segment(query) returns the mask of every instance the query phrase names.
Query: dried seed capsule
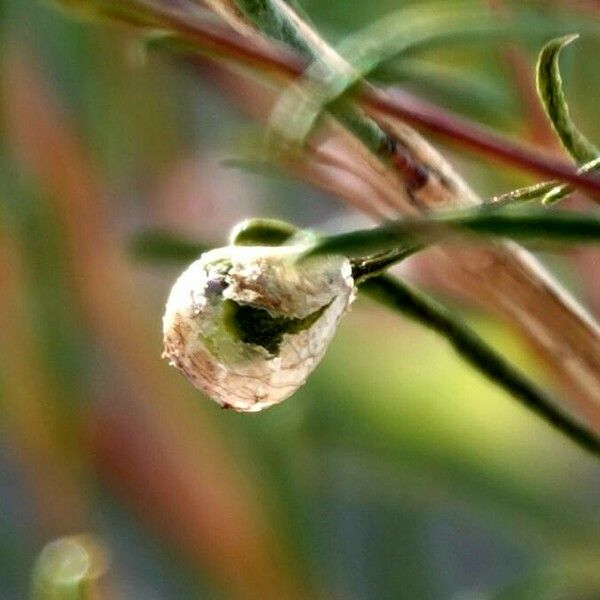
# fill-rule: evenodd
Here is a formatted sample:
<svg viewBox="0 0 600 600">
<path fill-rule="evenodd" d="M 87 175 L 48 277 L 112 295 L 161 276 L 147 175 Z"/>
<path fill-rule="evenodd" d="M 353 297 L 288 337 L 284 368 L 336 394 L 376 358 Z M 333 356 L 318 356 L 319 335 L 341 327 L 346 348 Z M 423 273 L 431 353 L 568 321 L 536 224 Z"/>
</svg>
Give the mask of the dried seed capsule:
<svg viewBox="0 0 600 600">
<path fill-rule="evenodd" d="M 182 274 L 174 285 L 168 300 L 163 321 L 164 343 L 164 356 L 188 378 L 192 384 L 223 406 L 240 411 L 258 411 L 283 401 L 301 386 L 323 356 L 335 332 L 338 322 L 353 300 L 355 289 L 349 261 L 342 257 L 320 258 L 297 262 L 298 257 L 308 248 L 304 245 L 289 246 L 230 246 L 205 253 Z"/>
</svg>

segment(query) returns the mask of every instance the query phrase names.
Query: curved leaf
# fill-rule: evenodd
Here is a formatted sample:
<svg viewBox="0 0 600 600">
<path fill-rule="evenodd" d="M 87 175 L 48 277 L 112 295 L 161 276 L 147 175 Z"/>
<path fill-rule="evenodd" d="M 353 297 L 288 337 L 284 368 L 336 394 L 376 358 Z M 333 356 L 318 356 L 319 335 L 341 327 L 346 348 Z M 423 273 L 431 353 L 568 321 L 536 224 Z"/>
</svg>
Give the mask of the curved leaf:
<svg viewBox="0 0 600 600">
<path fill-rule="evenodd" d="M 537 65 L 537 89 L 547 115 L 551 122 L 564 147 L 577 163 L 587 163 L 594 160 L 600 156 L 598 149 L 592 144 L 585 137 L 577 128 L 572 120 L 563 90 L 563 85 L 559 65 L 559 56 L 563 48 L 578 38 L 578 33 L 551 40 L 542 50 L 539 55 Z"/>
</svg>

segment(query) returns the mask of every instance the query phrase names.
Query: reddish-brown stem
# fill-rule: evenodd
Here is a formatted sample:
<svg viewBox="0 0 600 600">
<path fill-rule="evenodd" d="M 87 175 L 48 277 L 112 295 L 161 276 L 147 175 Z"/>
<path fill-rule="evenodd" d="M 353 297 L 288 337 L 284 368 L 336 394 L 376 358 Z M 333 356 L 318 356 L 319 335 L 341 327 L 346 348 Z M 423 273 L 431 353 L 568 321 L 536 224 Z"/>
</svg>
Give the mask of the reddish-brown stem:
<svg viewBox="0 0 600 600">
<path fill-rule="evenodd" d="M 395 117 L 433 133 L 443 136 L 468 149 L 494 158 L 523 170 L 530 171 L 539 175 L 570 183 L 596 196 L 600 195 L 600 179 L 594 176 L 578 174 L 569 163 L 545 156 L 532 149 L 509 140 L 505 137 L 431 103 L 396 90 L 390 92 L 364 87 L 359 94 L 359 99 L 371 110 Z M 241 63 L 251 66 L 259 65 L 262 70 L 270 70 L 279 75 L 289 78 L 302 76 L 307 66 L 306 60 L 288 49 L 277 45 L 276 50 L 258 44 L 231 31 L 228 27 L 213 23 L 198 21 L 190 23 L 177 13 L 164 12 L 161 16 L 165 24 L 192 41 L 196 41 L 222 55 Z"/>
<path fill-rule="evenodd" d="M 568 163 L 551 158 L 524 146 L 511 142 L 504 137 L 486 128 L 445 110 L 438 106 L 398 90 L 390 92 L 370 91 L 364 100 L 368 107 L 382 113 L 397 117 L 411 124 L 448 138 L 471 150 L 494 157 L 508 164 L 546 176 L 568 182 L 594 194 L 600 190 L 600 178 L 578 174 Z"/>
</svg>

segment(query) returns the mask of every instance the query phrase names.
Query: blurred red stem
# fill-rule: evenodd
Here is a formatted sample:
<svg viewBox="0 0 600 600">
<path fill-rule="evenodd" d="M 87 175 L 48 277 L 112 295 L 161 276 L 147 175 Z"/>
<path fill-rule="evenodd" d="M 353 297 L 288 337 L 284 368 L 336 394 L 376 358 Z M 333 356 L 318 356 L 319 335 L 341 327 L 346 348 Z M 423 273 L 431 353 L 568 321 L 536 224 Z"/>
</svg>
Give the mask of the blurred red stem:
<svg viewBox="0 0 600 600">
<path fill-rule="evenodd" d="M 447 138 L 474 152 L 487 155 L 523 170 L 530 171 L 542 176 L 567 182 L 596 195 L 600 195 L 600 179 L 589 175 L 579 175 L 569 163 L 545 156 L 530 148 L 513 142 L 505 137 L 435 105 L 399 91 L 386 91 L 364 87 L 359 93 L 359 99 L 369 109 L 383 113 Z M 191 23 L 176 13 L 164 12 L 161 16 L 166 24 L 190 40 L 195 40 L 219 53 L 242 63 L 257 66 L 293 78 L 303 75 L 308 64 L 300 56 L 283 47 L 277 47 L 276 51 L 263 47 L 233 32 L 228 28 L 219 24 L 200 21 Z"/>
</svg>

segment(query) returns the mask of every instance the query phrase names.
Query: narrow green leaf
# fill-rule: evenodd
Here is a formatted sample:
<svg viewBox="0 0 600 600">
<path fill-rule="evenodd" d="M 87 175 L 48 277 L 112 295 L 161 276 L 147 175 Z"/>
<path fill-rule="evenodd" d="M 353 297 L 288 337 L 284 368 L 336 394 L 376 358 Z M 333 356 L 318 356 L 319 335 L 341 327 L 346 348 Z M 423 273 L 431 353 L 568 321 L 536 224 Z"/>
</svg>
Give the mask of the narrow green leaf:
<svg viewBox="0 0 600 600">
<path fill-rule="evenodd" d="M 169 232 L 154 230 L 149 230 L 136 234 L 130 242 L 129 247 L 130 251 L 135 258 L 141 261 L 180 264 L 186 264 L 198 258 L 201 253 L 209 249 L 209 246 L 181 238 L 176 235 Z"/>
<path fill-rule="evenodd" d="M 556 181 L 549 181 L 535 184 L 527 187 L 521 188 L 496 196 L 484 205 L 486 209 L 495 209 L 518 205 L 541 199 L 542 205 L 550 205 L 556 203 L 575 191 L 575 187 L 568 184 L 561 184 Z M 600 170 L 600 157 L 584 165 L 578 169 L 578 173 L 583 174 Z"/>
<path fill-rule="evenodd" d="M 138 0 L 129 0 L 127 3 L 120 0 L 49 0 L 55 5 L 62 9 L 73 13 L 77 15 L 81 18 L 90 19 L 108 19 L 128 23 L 135 26 L 152 27 L 160 27 L 162 23 L 156 13 L 146 2 Z"/>
<path fill-rule="evenodd" d="M 274 40 L 281 42 L 296 50 L 304 55 L 316 58 L 311 47 L 293 22 L 289 19 L 287 15 L 281 12 L 277 3 L 270 0 L 234 0 L 234 4 L 238 7 L 247 19 L 259 30 Z"/>
<path fill-rule="evenodd" d="M 560 72 L 559 57 L 562 49 L 578 38 L 578 33 L 552 40 L 540 52 L 537 65 L 537 87 L 540 98 L 553 127 L 565 148 L 578 164 L 591 162 L 600 156 L 598 149 L 586 139 L 573 123 L 563 90 L 563 84 Z"/>
<path fill-rule="evenodd" d="M 390 309 L 398 311 L 445 337 L 460 356 L 488 378 L 504 389 L 525 406 L 543 418 L 551 425 L 581 447 L 595 454 L 600 454 L 600 442 L 593 433 L 580 426 L 560 409 L 559 403 L 508 362 L 465 324 L 443 306 L 400 280 L 386 276 L 380 276 L 367 280 L 360 289 Z"/>
<path fill-rule="evenodd" d="M 415 243 L 430 244 L 449 238 L 466 235 L 504 237 L 528 241 L 556 241 L 570 243 L 600 243 L 600 218 L 570 211 L 548 213 L 545 209 L 523 213 L 494 212 L 478 209 L 443 215 L 427 217 L 418 217 L 389 223 L 377 228 L 362 230 L 321 239 L 305 256 L 332 254 L 340 254 L 348 256 L 360 256 L 376 252 L 388 251 Z"/>
<path fill-rule="evenodd" d="M 352 69 L 344 69 L 333 72 L 318 60 L 307 70 L 303 80 L 294 84 L 283 92 L 273 112 L 272 121 L 274 130 L 283 132 L 285 138 L 300 143 L 305 140 L 323 112 L 334 104 L 339 105 L 341 99 L 374 71 L 381 68 L 388 62 L 413 51 L 451 42 L 488 43 L 491 37 L 522 38 L 530 39 L 533 35 L 546 31 L 556 32 L 559 26 L 555 23 L 533 18 L 525 13 L 511 19 L 503 18 L 490 11 L 483 11 L 471 2 L 445 2 L 433 1 L 405 7 L 389 14 L 347 38 L 335 48 L 352 65 Z"/>
</svg>

